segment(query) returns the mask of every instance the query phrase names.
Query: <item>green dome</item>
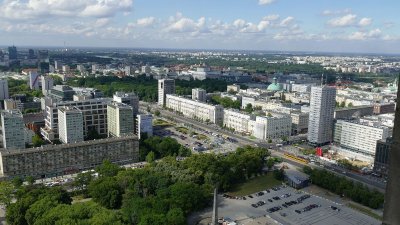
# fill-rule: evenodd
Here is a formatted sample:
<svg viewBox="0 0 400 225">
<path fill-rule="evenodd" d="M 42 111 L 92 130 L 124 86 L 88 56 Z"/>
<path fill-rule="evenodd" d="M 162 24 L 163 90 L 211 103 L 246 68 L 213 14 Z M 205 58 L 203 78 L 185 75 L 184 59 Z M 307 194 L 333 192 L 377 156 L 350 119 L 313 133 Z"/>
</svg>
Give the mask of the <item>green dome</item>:
<svg viewBox="0 0 400 225">
<path fill-rule="evenodd" d="M 283 89 L 281 85 L 277 83 L 277 78 L 273 78 L 274 82 L 267 87 L 267 90 L 270 91 L 281 91 Z"/>
</svg>

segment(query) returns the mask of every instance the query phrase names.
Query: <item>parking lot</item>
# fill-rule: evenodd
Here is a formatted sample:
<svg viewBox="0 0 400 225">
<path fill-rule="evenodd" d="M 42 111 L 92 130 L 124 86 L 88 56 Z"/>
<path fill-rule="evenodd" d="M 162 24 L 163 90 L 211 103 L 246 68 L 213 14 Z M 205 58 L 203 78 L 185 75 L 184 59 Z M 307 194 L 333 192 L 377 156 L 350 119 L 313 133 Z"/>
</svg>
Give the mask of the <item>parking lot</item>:
<svg viewBox="0 0 400 225">
<path fill-rule="evenodd" d="M 254 218 L 266 216 L 271 218 L 282 224 L 291 224 L 308 225 L 312 224 L 325 225 L 356 225 L 365 224 L 377 225 L 382 223 L 373 218 L 363 214 L 348 207 L 317 196 L 306 193 L 302 191 L 298 191 L 290 187 L 280 186 L 279 188 L 266 190 L 260 193 L 256 193 L 241 199 L 237 199 L 230 197 L 220 195 L 219 214 L 220 217 L 228 217 L 238 221 L 238 224 L 248 218 Z"/>
</svg>

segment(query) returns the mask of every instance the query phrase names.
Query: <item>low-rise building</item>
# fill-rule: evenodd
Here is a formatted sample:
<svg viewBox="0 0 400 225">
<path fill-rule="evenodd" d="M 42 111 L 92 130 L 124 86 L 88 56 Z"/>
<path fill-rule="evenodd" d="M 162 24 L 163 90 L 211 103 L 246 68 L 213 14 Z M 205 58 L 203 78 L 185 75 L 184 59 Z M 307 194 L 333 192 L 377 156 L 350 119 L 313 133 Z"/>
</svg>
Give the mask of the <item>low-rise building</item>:
<svg viewBox="0 0 400 225">
<path fill-rule="evenodd" d="M 288 137 L 291 135 L 292 127 L 292 120 L 290 116 L 285 115 L 282 115 L 278 116 L 268 116 L 264 117 L 258 116 L 256 118 L 256 122 L 254 128 L 253 135 L 257 138 L 265 140 L 282 138 L 284 137 Z"/>
<path fill-rule="evenodd" d="M 195 100 L 203 102 L 206 102 L 207 98 L 207 95 L 206 90 L 199 88 L 194 88 L 196 89 L 192 89 L 192 99 Z"/>
<path fill-rule="evenodd" d="M 234 131 L 244 133 L 251 133 L 252 131 L 253 130 L 249 130 L 249 121 L 253 118 L 254 121 L 255 116 L 249 115 L 251 114 L 246 114 L 237 110 L 231 109 L 224 109 L 224 113 L 223 126 L 229 128 L 234 129 Z"/>
<path fill-rule="evenodd" d="M 166 107 L 175 111 L 181 113 L 185 116 L 193 119 L 197 119 L 205 122 L 209 122 L 217 124 L 223 124 L 223 118 L 224 110 L 222 106 L 218 105 L 212 105 L 178 96 L 169 94 L 166 94 Z"/>
<path fill-rule="evenodd" d="M 346 120 L 350 119 L 355 118 L 366 116 L 373 115 L 374 107 L 370 105 L 365 105 L 367 106 L 360 106 L 343 108 L 335 109 L 334 116 L 335 119 Z"/>
<path fill-rule="evenodd" d="M 0 176 L 12 178 L 18 176 L 32 176 L 36 178 L 44 178 L 64 175 L 81 171 L 93 168 L 101 164 L 104 160 L 108 160 L 114 163 L 123 164 L 138 162 L 139 158 L 139 144 L 136 136 L 124 136 L 126 137 L 101 139 L 76 143 L 56 145 L 47 145 L 37 148 L 21 149 L 10 151 L 6 149 L 0 149 L 1 162 L 0 165 Z"/>
</svg>

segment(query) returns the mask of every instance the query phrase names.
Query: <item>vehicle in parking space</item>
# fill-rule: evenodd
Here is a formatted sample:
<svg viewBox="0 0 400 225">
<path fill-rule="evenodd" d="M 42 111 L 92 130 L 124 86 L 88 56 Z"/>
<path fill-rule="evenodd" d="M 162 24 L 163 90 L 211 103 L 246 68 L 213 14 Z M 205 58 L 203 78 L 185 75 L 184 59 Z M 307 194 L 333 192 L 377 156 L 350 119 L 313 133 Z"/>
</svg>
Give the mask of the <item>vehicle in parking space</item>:
<svg viewBox="0 0 400 225">
<path fill-rule="evenodd" d="M 286 208 L 288 207 L 288 205 L 284 204 L 281 205 Z"/>
<path fill-rule="evenodd" d="M 277 207 L 274 207 L 267 209 L 267 212 L 271 213 L 274 212 L 278 211 L 282 209 L 280 206 L 275 206 Z"/>
<path fill-rule="evenodd" d="M 248 195 L 249 198 L 253 198 L 253 196 L 252 195 Z"/>
<path fill-rule="evenodd" d="M 281 198 L 286 198 L 291 196 L 291 194 L 289 193 L 282 195 Z"/>
<path fill-rule="evenodd" d="M 311 196 L 308 194 L 302 196 L 298 198 L 297 197 L 297 202 L 300 203 L 306 199 L 310 198 Z"/>
<path fill-rule="evenodd" d="M 248 199 L 247 198 L 243 196 L 242 199 L 244 200 Z"/>
<path fill-rule="evenodd" d="M 258 208 L 258 205 L 254 204 L 251 204 L 252 207 L 257 208 Z"/>
<path fill-rule="evenodd" d="M 269 202 L 273 202 L 273 200 L 272 199 L 268 199 Z"/>
<path fill-rule="evenodd" d="M 276 196 L 272 198 L 275 200 L 280 200 L 280 197 Z"/>
<path fill-rule="evenodd" d="M 330 206 L 331 209 L 336 211 L 340 211 L 340 209 L 334 206 Z"/>
<path fill-rule="evenodd" d="M 296 213 L 301 214 L 301 211 L 299 210 L 295 210 Z"/>
<path fill-rule="evenodd" d="M 265 192 L 270 193 L 270 190 L 268 189 L 265 190 L 267 191 Z"/>
</svg>

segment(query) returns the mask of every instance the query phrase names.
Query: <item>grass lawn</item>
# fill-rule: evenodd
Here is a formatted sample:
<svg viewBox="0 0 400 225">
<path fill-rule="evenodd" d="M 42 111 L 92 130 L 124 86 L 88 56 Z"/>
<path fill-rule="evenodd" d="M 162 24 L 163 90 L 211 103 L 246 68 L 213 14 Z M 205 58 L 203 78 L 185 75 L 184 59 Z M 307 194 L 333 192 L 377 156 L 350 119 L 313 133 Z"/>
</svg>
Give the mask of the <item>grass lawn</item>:
<svg viewBox="0 0 400 225">
<path fill-rule="evenodd" d="M 372 217 L 378 220 L 382 221 L 383 218 L 382 217 L 371 210 L 365 207 L 357 205 L 358 204 L 348 203 L 347 206 L 360 212 L 367 215 Z"/>
<path fill-rule="evenodd" d="M 256 192 L 274 187 L 282 184 L 282 181 L 279 181 L 275 179 L 272 172 L 270 172 L 265 175 L 264 175 L 251 179 L 244 183 L 236 185 L 232 190 L 229 195 L 236 196 L 243 196 L 255 193 Z"/>
<path fill-rule="evenodd" d="M 171 126 L 172 124 L 164 120 L 160 119 L 157 119 L 153 121 L 153 125 L 156 126 Z"/>
<path fill-rule="evenodd" d="M 178 127 L 175 129 L 179 132 L 184 133 L 182 134 L 187 134 L 189 132 L 188 128 L 182 127 Z"/>
<path fill-rule="evenodd" d="M 197 139 L 200 140 L 204 140 L 208 139 L 208 137 L 202 134 L 198 134 L 200 135 L 197 135 Z"/>
<path fill-rule="evenodd" d="M 254 136 L 250 136 L 249 139 L 256 139 L 256 137 Z"/>
</svg>

